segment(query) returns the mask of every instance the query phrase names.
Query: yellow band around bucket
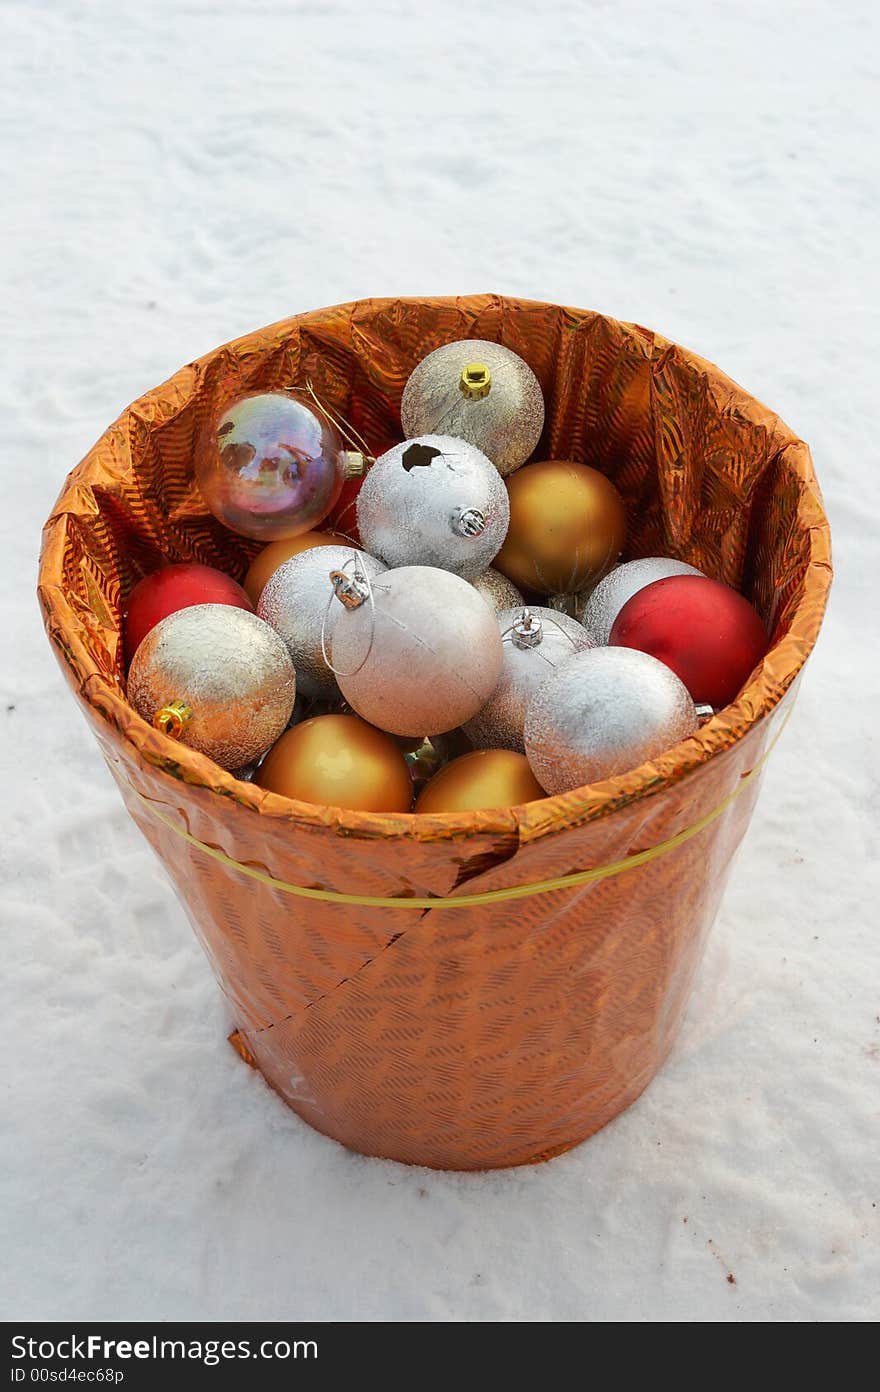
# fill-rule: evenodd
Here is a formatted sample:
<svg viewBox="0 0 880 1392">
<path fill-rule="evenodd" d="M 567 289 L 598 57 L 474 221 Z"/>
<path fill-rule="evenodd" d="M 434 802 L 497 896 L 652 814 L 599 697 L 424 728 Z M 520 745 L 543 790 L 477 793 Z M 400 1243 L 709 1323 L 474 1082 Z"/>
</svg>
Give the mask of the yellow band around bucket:
<svg viewBox="0 0 880 1392">
<path fill-rule="evenodd" d="M 712 810 L 683 830 L 653 847 L 606 865 L 528 884 L 469 894 L 432 897 L 386 897 L 350 894 L 295 885 L 232 858 L 192 836 L 157 808 L 156 804 L 139 792 L 123 774 L 125 781 L 141 802 L 165 827 L 209 857 L 249 878 L 282 892 L 306 899 L 352 906 L 387 909 L 430 910 L 484 905 L 514 900 L 576 887 L 600 881 L 646 864 L 686 843 L 721 816 L 762 768 L 779 739 L 791 714 L 789 710 L 769 747 L 749 772 L 741 776 L 735 788 Z"/>
</svg>

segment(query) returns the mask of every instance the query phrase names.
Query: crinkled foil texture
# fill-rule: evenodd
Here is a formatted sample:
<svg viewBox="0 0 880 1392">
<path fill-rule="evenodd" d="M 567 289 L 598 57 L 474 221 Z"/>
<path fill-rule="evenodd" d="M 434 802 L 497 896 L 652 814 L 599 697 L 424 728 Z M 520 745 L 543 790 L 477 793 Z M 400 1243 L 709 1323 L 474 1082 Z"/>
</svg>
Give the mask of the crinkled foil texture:
<svg viewBox="0 0 880 1392">
<path fill-rule="evenodd" d="M 548 1158 L 587 1137 L 639 1096 L 670 1049 L 731 860 L 752 812 L 757 778 L 698 836 L 636 870 L 579 887 L 510 902 L 432 911 L 344 906 L 298 899 L 215 861 L 174 833 L 155 813 L 226 855 L 293 884 L 371 896 L 446 896 L 520 885 L 611 862 L 657 844 L 700 819 L 728 798 L 776 735 L 819 629 L 831 578 L 829 530 L 808 449 L 780 420 L 712 365 L 645 329 L 582 310 L 486 295 L 455 299 L 367 300 L 297 316 L 209 353 L 131 405 L 70 475 L 44 531 L 39 593 L 49 637 L 135 819 L 170 873 L 237 1018 L 236 1046 L 306 1121 L 357 1150 L 440 1167 L 485 1168 Z M 371 443 L 400 437 L 399 402 L 407 377 L 421 357 L 444 342 L 463 337 L 497 340 L 525 357 L 541 381 L 547 405 L 546 428 L 535 456 L 578 459 L 605 472 L 624 494 L 630 519 L 625 557 L 670 554 L 742 589 L 764 615 L 772 647 L 736 702 L 674 750 L 624 776 L 519 809 L 420 818 L 353 813 L 294 803 L 236 779 L 147 726 L 125 703 L 120 618 L 123 600 L 139 578 L 165 560 L 199 559 L 241 578 L 258 545 L 231 535 L 205 511 L 193 479 L 193 445 L 203 425 L 233 394 L 307 381 Z"/>
</svg>

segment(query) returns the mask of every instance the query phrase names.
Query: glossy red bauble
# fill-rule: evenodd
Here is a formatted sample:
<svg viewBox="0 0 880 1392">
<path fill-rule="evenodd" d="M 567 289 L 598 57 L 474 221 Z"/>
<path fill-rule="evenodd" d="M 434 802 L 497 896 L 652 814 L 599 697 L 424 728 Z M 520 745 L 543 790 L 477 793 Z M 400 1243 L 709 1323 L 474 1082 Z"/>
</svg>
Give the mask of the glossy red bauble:
<svg viewBox="0 0 880 1392">
<path fill-rule="evenodd" d="M 721 708 L 735 699 L 751 672 L 767 651 L 768 638 L 760 617 L 747 599 L 727 585 L 704 577 L 684 575 L 658 580 L 639 591 L 623 606 L 612 627 L 609 644 L 637 649 L 653 656 L 675 671 L 695 701 Z"/>
<path fill-rule="evenodd" d="M 170 614 L 185 608 L 203 604 L 225 604 L 253 612 L 253 605 L 242 587 L 227 575 L 209 566 L 192 562 L 184 562 L 170 565 L 143 578 L 133 589 L 125 606 L 124 627 L 126 663 L 130 662 L 140 643 L 155 625 Z"/>
</svg>

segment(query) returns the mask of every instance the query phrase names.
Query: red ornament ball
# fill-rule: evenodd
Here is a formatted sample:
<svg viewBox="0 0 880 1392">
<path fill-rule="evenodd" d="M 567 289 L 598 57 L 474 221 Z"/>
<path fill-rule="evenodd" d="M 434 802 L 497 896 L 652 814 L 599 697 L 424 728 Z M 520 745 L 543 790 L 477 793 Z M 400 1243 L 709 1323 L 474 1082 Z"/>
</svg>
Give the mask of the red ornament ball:
<svg viewBox="0 0 880 1392">
<path fill-rule="evenodd" d="M 702 576 L 673 576 L 652 583 L 633 595 L 620 611 L 611 630 L 609 645 L 638 649 L 660 660 L 681 679 L 694 701 L 720 708 L 732 702 L 769 646 L 766 632 L 757 611 L 743 596 L 725 584 Z"/>
<path fill-rule="evenodd" d="M 185 562 L 170 565 L 143 578 L 132 590 L 125 607 L 124 626 L 126 661 L 130 662 L 143 638 L 165 617 L 184 608 L 205 604 L 223 604 L 254 612 L 253 606 L 244 589 L 229 576 L 211 567 L 199 563 Z"/>
</svg>

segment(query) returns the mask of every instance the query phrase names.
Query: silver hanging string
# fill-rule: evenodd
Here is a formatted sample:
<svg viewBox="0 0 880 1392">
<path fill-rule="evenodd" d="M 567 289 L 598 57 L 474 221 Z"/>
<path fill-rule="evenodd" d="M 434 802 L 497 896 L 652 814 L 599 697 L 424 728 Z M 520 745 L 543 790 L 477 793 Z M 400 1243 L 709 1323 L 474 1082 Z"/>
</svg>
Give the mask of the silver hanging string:
<svg viewBox="0 0 880 1392">
<path fill-rule="evenodd" d="M 371 580 L 361 562 L 359 553 L 355 552 L 352 556 L 344 561 L 340 567 L 340 572 L 345 573 L 348 566 L 354 563 L 353 581 L 366 587 L 366 597 L 369 603 L 371 612 L 371 625 L 366 653 L 359 664 L 349 671 L 343 671 L 334 666 L 326 646 L 327 624 L 332 604 L 338 599 L 336 588 L 331 584 L 331 593 L 322 619 L 321 634 L 321 648 L 322 656 L 329 670 L 336 676 L 346 677 L 356 675 L 365 664 L 371 653 L 375 636 L 376 620 L 375 602 Z"/>
<path fill-rule="evenodd" d="M 511 625 L 502 631 L 501 636 L 502 642 L 507 641 L 513 643 L 517 625 L 523 621 L 524 616 L 532 617 L 531 612 L 528 606 L 518 610 L 518 616 Z M 578 651 L 573 638 L 556 620 L 548 615 L 537 620 L 543 629 L 544 622 L 550 622 L 572 646 L 573 653 Z M 541 641 L 526 650 L 534 653 L 550 667 L 555 668 L 557 664 L 551 661 L 541 650 Z"/>
</svg>

